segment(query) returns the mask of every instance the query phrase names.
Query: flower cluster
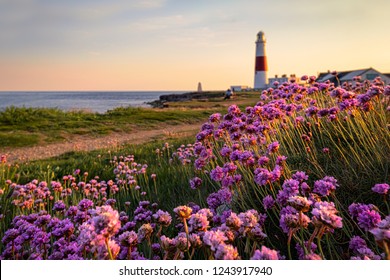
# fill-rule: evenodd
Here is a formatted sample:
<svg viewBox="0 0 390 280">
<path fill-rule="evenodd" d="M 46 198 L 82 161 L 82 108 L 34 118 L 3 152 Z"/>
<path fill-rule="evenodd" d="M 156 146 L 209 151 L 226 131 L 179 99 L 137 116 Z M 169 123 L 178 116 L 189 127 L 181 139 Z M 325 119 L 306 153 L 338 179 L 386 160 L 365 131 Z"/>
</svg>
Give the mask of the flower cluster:
<svg viewBox="0 0 390 280">
<path fill-rule="evenodd" d="M 158 197 L 157 184 L 165 178 L 157 171 L 149 176 L 149 165 L 135 161 L 134 155 L 116 156 L 110 161 L 113 172 L 112 180 L 104 180 L 77 169 L 72 173 L 54 181 L 33 180 L 26 183 L 16 183 L 5 179 L 0 182 L 0 200 L 13 211 L 12 221 L 2 233 L 1 259 L 119 259 L 124 260 L 157 259 L 190 259 L 197 258 L 227 260 L 249 259 L 256 260 L 300 259 L 313 260 L 332 258 L 371 259 L 382 259 L 390 257 L 390 216 L 382 217 L 389 200 L 389 184 L 384 182 L 370 186 L 374 196 L 384 201 L 380 206 L 357 202 L 351 203 L 346 214 L 336 195 L 344 187 L 342 178 L 327 172 L 327 168 L 319 166 L 320 161 L 330 165 L 336 154 L 346 167 L 351 159 L 357 156 L 356 165 L 369 159 L 371 146 L 357 152 L 352 149 L 360 146 L 354 132 L 371 133 L 369 128 L 355 129 L 354 125 L 380 110 L 389 99 L 390 89 L 378 78 L 371 82 L 363 82 L 357 77 L 353 83 L 337 87 L 329 82 L 319 83 L 312 77 L 304 76 L 305 86 L 292 81 L 279 84 L 262 91 L 258 103 L 244 109 L 232 104 L 225 114 L 215 113 L 201 127 L 193 144 L 181 145 L 177 150 L 167 143 L 155 151 L 159 168 L 166 161 L 168 168 L 182 168 L 187 176 L 184 182 L 189 185 L 184 198 L 191 201 L 173 200 L 180 190 L 167 191 L 172 197 Z M 169 209 L 160 209 L 158 203 L 168 200 Z M 0 158 L 1 168 L 8 161 L 3 154 Z M 333 138 L 330 132 L 332 127 L 339 134 Z M 345 154 L 338 152 L 344 144 L 347 148 Z M 2 220 L 6 212 L 0 207 Z M 303 161 L 314 168 L 307 168 Z"/>
</svg>

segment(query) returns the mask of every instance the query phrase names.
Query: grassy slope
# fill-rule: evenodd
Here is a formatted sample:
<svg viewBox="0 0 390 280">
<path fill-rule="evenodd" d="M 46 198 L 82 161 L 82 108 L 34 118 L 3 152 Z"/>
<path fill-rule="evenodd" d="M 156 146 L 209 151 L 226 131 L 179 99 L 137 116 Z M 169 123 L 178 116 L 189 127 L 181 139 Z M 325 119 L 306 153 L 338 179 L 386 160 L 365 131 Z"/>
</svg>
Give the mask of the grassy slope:
<svg viewBox="0 0 390 280">
<path fill-rule="evenodd" d="M 253 105 L 256 99 L 258 99 L 258 94 L 249 94 L 248 93 L 237 96 L 234 100 L 222 101 L 221 97 L 214 98 L 207 100 L 203 100 L 169 103 L 169 108 L 160 109 L 144 108 L 117 108 L 102 114 L 83 112 L 68 112 L 57 109 L 47 108 L 19 108 L 11 107 L 0 113 L 0 147 L 22 147 L 61 141 L 70 138 L 75 135 L 87 135 L 92 136 L 109 134 L 111 132 L 129 132 L 139 130 L 152 129 L 164 124 L 172 125 L 183 123 L 196 123 L 203 120 L 206 120 L 209 115 L 217 111 L 224 111 L 226 107 L 234 102 L 240 102 L 244 105 Z"/>
</svg>

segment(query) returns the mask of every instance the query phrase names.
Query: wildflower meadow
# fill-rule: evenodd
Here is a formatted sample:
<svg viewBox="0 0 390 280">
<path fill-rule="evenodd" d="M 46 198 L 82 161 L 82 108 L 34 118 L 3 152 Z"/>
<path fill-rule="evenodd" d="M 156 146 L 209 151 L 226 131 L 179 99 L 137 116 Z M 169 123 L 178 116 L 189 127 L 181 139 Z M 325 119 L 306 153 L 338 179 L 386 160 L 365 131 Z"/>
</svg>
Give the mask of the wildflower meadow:
<svg viewBox="0 0 390 280">
<path fill-rule="evenodd" d="M 244 109 L 232 104 L 225 113 L 213 113 L 201 127 L 195 139 L 180 143 L 161 143 L 127 150 L 125 155 L 111 151 L 92 159 L 84 157 L 79 166 L 67 165 L 58 170 L 43 167 L 32 169 L 33 164 L 9 164 L 6 155 L 1 155 L 0 172 L 0 259 L 24 260 L 61 260 L 103 259 L 138 260 L 142 259 L 165 260 L 239 260 L 339 260 L 343 259 L 372 260 L 390 260 L 390 179 L 389 175 L 390 155 L 390 87 L 377 78 L 372 81 L 363 81 L 356 76 L 354 82 L 336 86 L 330 82 L 317 83 L 314 77 L 303 76 L 306 85 L 299 85 L 294 80 L 273 86 L 261 92 L 257 103 Z"/>
</svg>

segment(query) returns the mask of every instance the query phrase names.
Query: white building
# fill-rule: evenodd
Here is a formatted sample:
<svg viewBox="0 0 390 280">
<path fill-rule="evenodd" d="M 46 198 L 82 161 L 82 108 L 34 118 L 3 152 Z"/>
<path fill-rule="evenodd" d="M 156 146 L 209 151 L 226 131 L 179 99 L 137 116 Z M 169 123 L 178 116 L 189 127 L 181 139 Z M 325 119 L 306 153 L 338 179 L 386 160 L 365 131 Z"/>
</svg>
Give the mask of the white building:
<svg viewBox="0 0 390 280">
<path fill-rule="evenodd" d="M 234 92 L 246 91 L 249 90 L 249 87 L 245 85 L 233 85 L 235 86 L 230 86 L 230 89 Z"/>
</svg>

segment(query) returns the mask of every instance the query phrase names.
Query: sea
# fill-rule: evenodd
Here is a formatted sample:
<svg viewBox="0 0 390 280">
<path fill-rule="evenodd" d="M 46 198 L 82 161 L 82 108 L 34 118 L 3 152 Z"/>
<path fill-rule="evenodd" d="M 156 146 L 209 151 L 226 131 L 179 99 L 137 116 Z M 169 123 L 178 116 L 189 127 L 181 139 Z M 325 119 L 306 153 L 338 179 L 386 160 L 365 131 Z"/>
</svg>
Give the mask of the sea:
<svg viewBox="0 0 390 280">
<path fill-rule="evenodd" d="M 119 107 L 151 107 L 146 103 L 156 100 L 158 100 L 160 95 L 171 94 L 178 94 L 186 92 L 184 91 L 0 91 L 0 112 L 11 106 L 18 107 L 30 107 L 37 108 L 41 107 L 50 108 L 57 108 L 67 111 L 82 110 L 90 112 L 104 113 L 109 110 Z"/>
</svg>

